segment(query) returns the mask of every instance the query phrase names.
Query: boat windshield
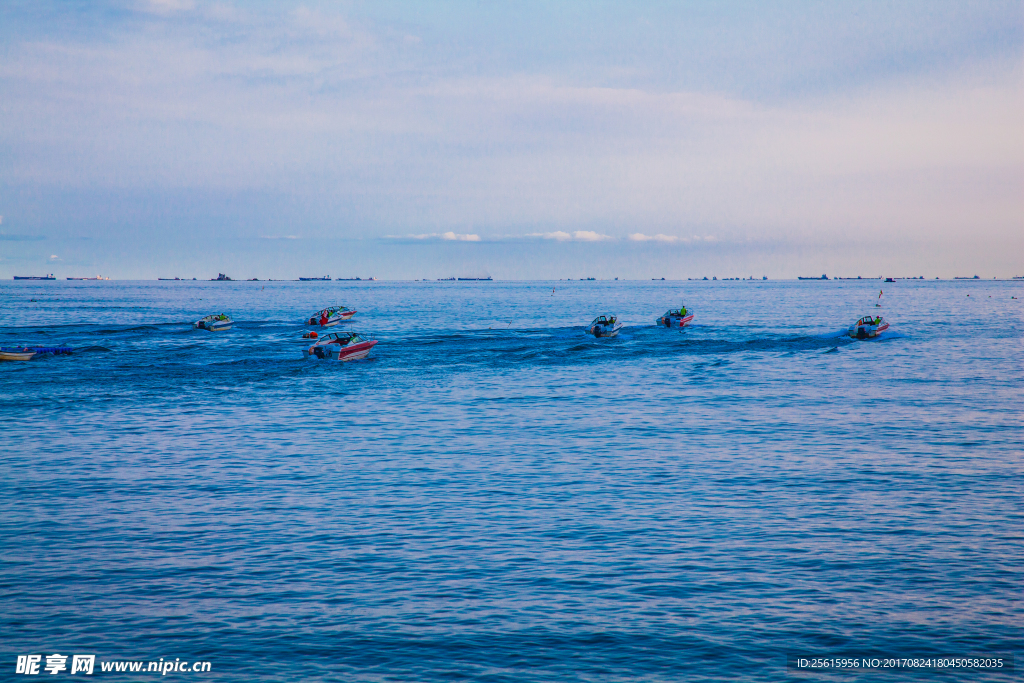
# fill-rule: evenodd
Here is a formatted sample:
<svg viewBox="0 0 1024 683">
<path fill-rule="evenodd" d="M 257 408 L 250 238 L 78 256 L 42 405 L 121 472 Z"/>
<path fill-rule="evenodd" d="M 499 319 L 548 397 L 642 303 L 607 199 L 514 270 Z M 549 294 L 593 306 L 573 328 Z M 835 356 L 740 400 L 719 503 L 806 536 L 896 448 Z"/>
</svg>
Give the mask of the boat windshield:
<svg viewBox="0 0 1024 683">
<path fill-rule="evenodd" d="M 353 333 L 330 333 L 322 337 L 321 343 L 335 341 L 339 342 L 341 346 L 362 341 L 358 335 Z"/>
</svg>

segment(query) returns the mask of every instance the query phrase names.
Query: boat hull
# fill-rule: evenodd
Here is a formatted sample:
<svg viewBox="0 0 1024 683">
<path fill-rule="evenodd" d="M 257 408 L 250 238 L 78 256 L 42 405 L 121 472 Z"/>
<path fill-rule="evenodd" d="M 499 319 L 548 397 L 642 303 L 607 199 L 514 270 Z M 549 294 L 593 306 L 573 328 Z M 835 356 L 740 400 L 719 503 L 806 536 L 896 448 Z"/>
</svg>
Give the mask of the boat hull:
<svg viewBox="0 0 1024 683">
<path fill-rule="evenodd" d="M 305 351 L 306 357 L 314 357 L 326 360 L 349 361 L 365 359 L 370 353 L 377 340 L 370 340 L 344 346 L 330 343 L 319 345 L 314 345 Z"/>
<path fill-rule="evenodd" d="M 195 329 L 201 329 L 213 332 L 230 330 L 234 322 L 229 316 L 222 314 L 208 315 L 192 324 Z"/>
<path fill-rule="evenodd" d="M 686 316 L 663 316 L 657 320 L 657 325 L 672 328 L 682 328 L 688 325 L 692 322 L 694 315 L 690 314 Z"/>
<path fill-rule="evenodd" d="M 614 325 L 609 326 L 601 325 L 594 325 L 587 329 L 587 333 L 592 335 L 597 338 L 608 338 L 617 336 L 622 327 L 622 323 L 617 323 Z"/>
<path fill-rule="evenodd" d="M 201 329 L 213 332 L 220 331 L 226 331 L 231 329 L 233 325 L 233 321 L 225 323 L 208 323 L 200 321 L 200 322 L 194 323 L 194 328 Z"/>
<path fill-rule="evenodd" d="M 890 327 L 887 322 L 880 325 L 854 325 L 849 328 L 848 335 L 851 338 L 861 340 L 875 338 Z"/>
<path fill-rule="evenodd" d="M 12 351 L 6 350 L 4 351 L 0 351 L 0 361 L 27 361 L 32 359 L 36 355 L 34 350 L 18 351 Z"/>
<path fill-rule="evenodd" d="M 324 325 L 314 318 L 308 319 L 306 324 L 310 326 L 320 327 L 323 328 L 332 327 L 342 322 L 345 322 L 349 320 L 355 315 L 356 311 L 353 310 L 344 312 L 337 316 L 332 316 Z"/>
</svg>

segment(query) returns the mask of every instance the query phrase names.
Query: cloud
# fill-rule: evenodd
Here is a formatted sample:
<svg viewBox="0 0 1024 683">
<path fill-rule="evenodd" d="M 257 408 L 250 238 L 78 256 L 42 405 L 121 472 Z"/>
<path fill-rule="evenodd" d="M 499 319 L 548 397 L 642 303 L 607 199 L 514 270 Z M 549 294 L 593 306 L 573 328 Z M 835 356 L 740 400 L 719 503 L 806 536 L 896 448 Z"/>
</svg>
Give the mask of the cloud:
<svg viewBox="0 0 1024 683">
<path fill-rule="evenodd" d="M 610 236 L 597 233 L 593 231 L 575 231 L 573 234 L 573 239 L 581 241 L 601 241 L 611 239 Z"/>
<path fill-rule="evenodd" d="M 51 261 L 52 260 L 62 260 L 55 254 L 54 254 L 49 257 Z"/>
<path fill-rule="evenodd" d="M 555 232 L 537 233 L 530 233 L 525 236 L 527 237 L 531 237 L 563 241 L 572 239 L 572 235 L 570 233 L 562 231 L 553 231 Z"/>
<path fill-rule="evenodd" d="M 480 241 L 479 235 L 473 234 L 458 234 L 450 231 L 442 234 L 441 237 L 443 240 L 472 241 L 476 242 Z"/>
<path fill-rule="evenodd" d="M 429 233 L 417 234 L 395 235 L 386 235 L 385 239 L 435 240 L 456 241 L 481 242 L 480 236 L 476 234 L 462 234 L 449 231 L 442 233 Z"/>
<path fill-rule="evenodd" d="M 650 235 L 646 235 L 642 233 L 634 233 L 627 236 L 630 241 L 638 241 L 642 242 L 649 241 L 654 241 L 670 243 L 680 241 L 680 237 L 662 234 Z"/>
<path fill-rule="evenodd" d="M 653 241 L 666 243 L 693 242 L 705 241 L 710 243 L 718 241 L 717 237 L 713 235 L 708 235 L 703 237 L 696 235 L 689 237 L 683 237 L 659 233 L 654 235 L 648 235 L 641 233 L 633 233 L 628 235 L 628 239 L 632 241 L 642 242 Z"/>
<path fill-rule="evenodd" d="M 582 241 L 600 241 L 612 239 L 610 236 L 591 231 L 575 231 L 571 233 L 563 231 L 552 231 L 554 232 L 536 233 L 530 233 L 524 236 L 528 237 L 548 239 L 560 241 L 567 241 L 571 240 Z"/>
</svg>

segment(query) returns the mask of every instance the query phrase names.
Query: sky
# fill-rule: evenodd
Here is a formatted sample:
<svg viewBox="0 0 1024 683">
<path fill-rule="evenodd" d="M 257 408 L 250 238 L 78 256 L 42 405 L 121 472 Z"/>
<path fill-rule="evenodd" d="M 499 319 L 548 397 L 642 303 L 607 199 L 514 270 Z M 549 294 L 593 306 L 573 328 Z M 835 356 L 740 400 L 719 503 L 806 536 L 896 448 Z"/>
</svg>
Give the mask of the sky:
<svg viewBox="0 0 1024 683">
<path fill-rule="evenodd" d="M 812 276 L 1024 276 L 1024 5 L 1020 2 L 574 2 L 203 2 L 199 0 L 5 1 L 0 9 L 0 277 L 55 272 L 59 277 L 101 274 L 116 278 L 194 277 L 281 278 L 314 275 L 400 279 L 489 275 L 503 279 Z"/>
</svg>

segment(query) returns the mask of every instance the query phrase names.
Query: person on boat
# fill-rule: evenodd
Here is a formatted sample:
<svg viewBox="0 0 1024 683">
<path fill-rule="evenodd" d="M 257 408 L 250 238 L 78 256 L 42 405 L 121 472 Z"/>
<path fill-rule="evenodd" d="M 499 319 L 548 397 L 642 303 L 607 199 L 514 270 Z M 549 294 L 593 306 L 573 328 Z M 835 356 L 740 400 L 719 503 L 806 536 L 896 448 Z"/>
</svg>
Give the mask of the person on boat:
<svg viewBox="0 0 1024 683">
<path fill-rule="evenodd" d="M 321 312 L 321 317 L 319 323 L 322 326 L 326 326 L 326 325 L 328 321 L 328 315 L 326 311 L 322 311 L 324 312 Z"/>
<path fill-rule="evenodd" d="M 685 317 L 687 314 L 687 310 L 685 306 L 681 306 L 681 307 L 678 312 L 680 317 Z"/>
</svg>

